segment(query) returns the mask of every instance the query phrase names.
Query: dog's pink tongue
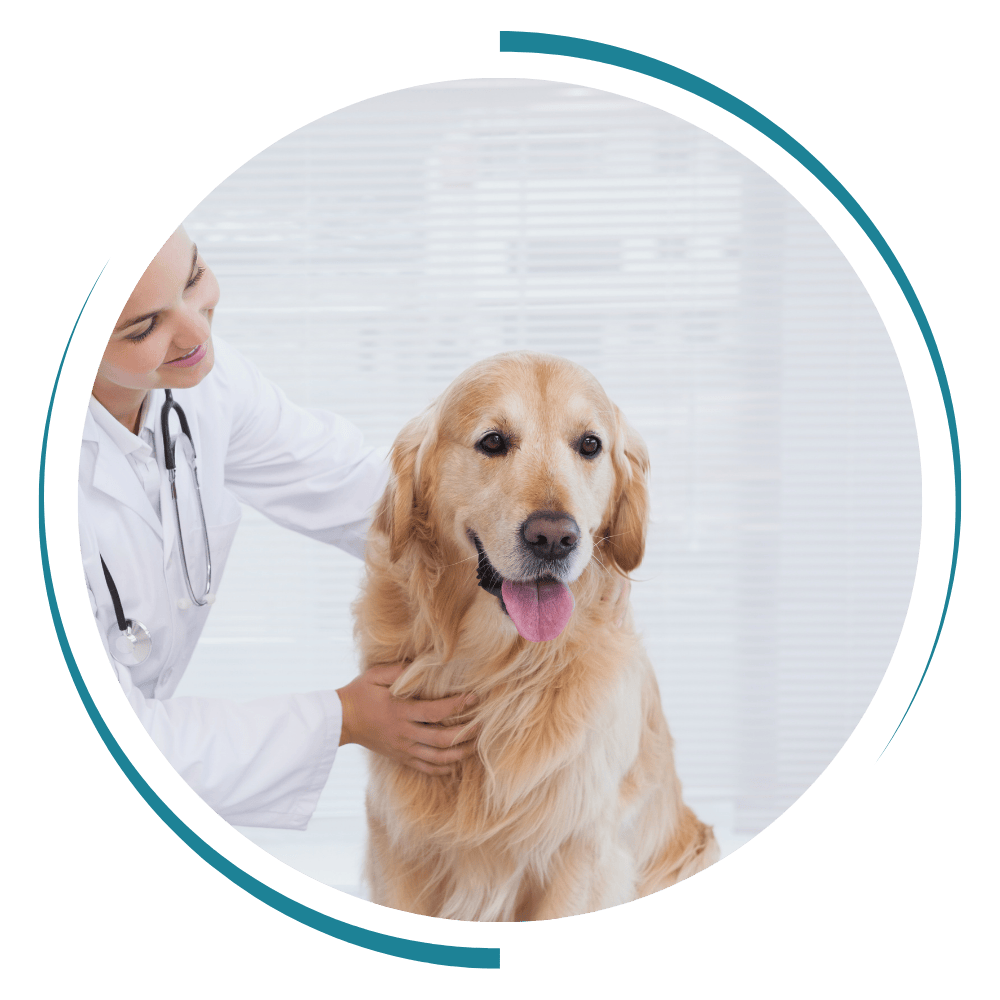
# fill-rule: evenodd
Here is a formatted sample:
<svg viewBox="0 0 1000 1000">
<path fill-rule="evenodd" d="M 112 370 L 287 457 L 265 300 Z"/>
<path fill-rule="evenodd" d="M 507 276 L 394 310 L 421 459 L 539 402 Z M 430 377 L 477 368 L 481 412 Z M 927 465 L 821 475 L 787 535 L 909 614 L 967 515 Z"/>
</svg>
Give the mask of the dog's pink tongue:
<svg viewBox="0 0 1000 1000">
<path fill-rule="evenodd" d="M 563 632 L 574 608 L 574 599 L 566 584 L 550 579 L 527 582 L 514 582 L 505 579 L 502 584 L 502 593 L 505 606 L 520 635 L 529 641 L 538 642 L 556 638 Z"/>
</svg>

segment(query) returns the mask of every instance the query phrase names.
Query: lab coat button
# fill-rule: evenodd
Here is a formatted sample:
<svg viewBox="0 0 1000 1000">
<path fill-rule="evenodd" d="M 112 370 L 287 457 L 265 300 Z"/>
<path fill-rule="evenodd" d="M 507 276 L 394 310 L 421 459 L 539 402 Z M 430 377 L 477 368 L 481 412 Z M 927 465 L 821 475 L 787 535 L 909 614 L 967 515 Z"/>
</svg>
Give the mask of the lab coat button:
<svg viewBox="0 0 1000 1000">
<path fill-rule="evenodd" d="M 191 607 L 191 603 L 189 599 L 185 598 L 181 598 L 177 600 L 177 606 L 181 611 L 185 611 Z"/>
</svg>

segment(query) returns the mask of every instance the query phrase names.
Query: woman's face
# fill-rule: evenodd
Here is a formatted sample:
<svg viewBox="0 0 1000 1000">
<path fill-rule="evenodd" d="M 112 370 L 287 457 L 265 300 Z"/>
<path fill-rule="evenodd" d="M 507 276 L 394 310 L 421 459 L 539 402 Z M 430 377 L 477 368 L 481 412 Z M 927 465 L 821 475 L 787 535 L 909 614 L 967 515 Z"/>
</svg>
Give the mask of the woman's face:
<svg viewBox="0 0 1000 1000">
<path fill-rule="evenodd" d="M 148 390 L 156 388 L 184 388 L 196 385 L 211 371 L 214 361 L 210 323 L 219 297 L 219 285 L 185 232 L 179 228 L 156 255 L 132 293 L 115 327 L 98 370 L 94 391 Z"/>
</svg>

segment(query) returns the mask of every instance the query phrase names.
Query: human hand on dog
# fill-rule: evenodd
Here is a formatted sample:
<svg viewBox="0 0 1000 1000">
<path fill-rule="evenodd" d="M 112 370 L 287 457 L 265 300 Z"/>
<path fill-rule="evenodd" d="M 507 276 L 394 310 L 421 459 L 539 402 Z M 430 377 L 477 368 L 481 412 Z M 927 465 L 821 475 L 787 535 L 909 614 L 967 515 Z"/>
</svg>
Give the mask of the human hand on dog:
<svg viewBox="0 0 1000 1000">
<path fill-rule="evenodd" d="M 435 700 L 401 699 L 393 696 L 388 690 L 408 664 L 389 664 L 371 668 L 337 691 L 342 703 L 343 717 L 340 745 L 355 743 L 421 772 L 434 775 L 451 773 L 453 764 L 471 755 L 475 748 L 475 738 L 463 731 L 464 724 L 442 726 L 442 722 L 458 715 L 476 701 L 475 696 L 461 694 Z M 466 736 L 463 742 L 455 743 L 460 734 Z"/>
</svg>

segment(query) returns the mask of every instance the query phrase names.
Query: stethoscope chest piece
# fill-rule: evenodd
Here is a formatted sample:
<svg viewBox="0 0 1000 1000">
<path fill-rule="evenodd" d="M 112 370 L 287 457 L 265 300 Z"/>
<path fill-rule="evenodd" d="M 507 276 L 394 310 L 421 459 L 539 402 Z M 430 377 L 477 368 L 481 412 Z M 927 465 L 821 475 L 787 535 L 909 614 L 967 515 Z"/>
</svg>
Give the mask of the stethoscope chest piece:
<svg viewBox="0 0 1000 1000">
<path fill-rule="evenodd" d="M 152 639 L 149 631 L 141 622 L 125 617 L 117 588 L 105 561 L 101 555 L 101 563 L 114 608 L 115 618 L 107 630 L 108 649 L 113 658 L 124 665 L 131 667 L 142 663 L 149 657 L 152 647 Z"/>
<path fill-rule="evenodd" d="M 108 646 L 115 659 L 124 665 L 131 667 L 143 663 L 148 657 L 152 648 L 152 641 L 150 633 L 142 623 L 127 618 L 125 630 L 120 629 L 117 622 L 113 622 L 107 632 Z"/>
</svg>

